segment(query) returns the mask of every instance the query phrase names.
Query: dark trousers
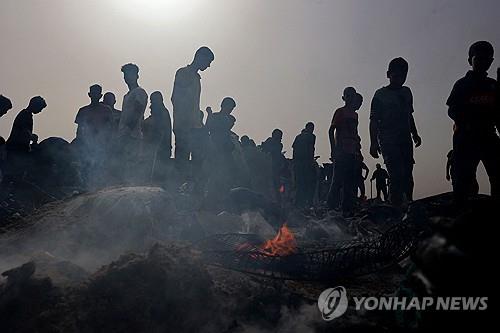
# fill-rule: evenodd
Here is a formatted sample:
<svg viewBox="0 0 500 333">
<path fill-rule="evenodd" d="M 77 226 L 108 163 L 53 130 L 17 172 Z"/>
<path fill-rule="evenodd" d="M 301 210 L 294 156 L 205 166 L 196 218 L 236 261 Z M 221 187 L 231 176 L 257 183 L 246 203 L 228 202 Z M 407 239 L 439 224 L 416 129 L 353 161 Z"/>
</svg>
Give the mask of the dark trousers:
<svg viewBox="0 0 500 333">
<path fill-rule="evenodd" d="M 327 202 L 330 209 L 337 209 L 341 203 L 343 212 L 351 212 L 353 208 L 355 198 L 358 184 L 357 183 L 358 175 L 356 171 L 356 157 L 352 154 L 339 154 L 339 157 L 335 159 L 334 166 L 334 174 Z"/>
<path fill-rule="evenodd" d="M 413 200 L 413 190 L 414 186 L 413 175 L 413 167 L 414 163 L 413 156 L 413 147 L 411 141 L 410 142 L 402 144 L 387 145 L 382 147 L 382 152 L 385 165 L 386 165 L 390 180 L 390 200 L 392 204 L 399 205 L 402 203 L 403 195 L 405 195 L 408 200 Z"/>
<path fill-rule="evenodd" d="M 314 162 L 309 160 L 294 160 L 294 171 L 296 186 L 296 198 L 295 202 L 298 207 L 308 207 L 312 206 L 316 184 Z"/>
<path fill-rule="evenodd" d="M 388 195 L 387 189 L 387 185 L 377 184 L 376 183 L 377 199 L 381 199 L 381 192 L 383 195 L 383 200 L 386 201 L 387 201 Z"/>
<path fill-rule="evenodd" d="M 191 152 L 192 151 L 191 146 L 191 136 L 190 129 L 174 129 L 175 139 L 175 159 L 178 161 L 189 161 Z"/>
<path fill-rule="evenodd" d="M 365 180 L 362 176 L 358 181 L 358 186 L 360 193 L 360 197 L 363 198 L 364 198 L 366 194 L 365 184 Z"/>
<path fill-rule="evenodd" d="M 453 140 L 454 168 L 453 187 L 454 195 L 457 202 L 462 203 L 470 196 L 476 194 L 478 189 L 476 177 L 477 167 L 481 161 L 485 168 L 489 178 L 491 189 L 491 195 L 495 198 L 500 199 L 500 140 L 496 135 L 480 138 L 472 138 L 463 134 L 455 133 Z"/>
</svg>

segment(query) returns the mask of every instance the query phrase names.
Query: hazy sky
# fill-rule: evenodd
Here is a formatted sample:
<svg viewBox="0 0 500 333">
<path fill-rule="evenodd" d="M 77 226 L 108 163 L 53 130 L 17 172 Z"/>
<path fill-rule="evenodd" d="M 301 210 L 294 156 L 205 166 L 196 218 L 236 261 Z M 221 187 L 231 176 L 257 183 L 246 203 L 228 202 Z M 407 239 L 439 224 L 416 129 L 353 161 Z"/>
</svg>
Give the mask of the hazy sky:
<svg viewBox="0 0 500 333">
<path fill-rule="evenodd" d="M 43 113 L 35 117 L 35 131 L 40 137 L 59 136 L 71 141 L 75 134 L 74 118 L 78 108 L 88 103 L 87 91 L 91 84 L 96 83 L 117 94 L 119 108 L 126 89 L 120 70 L 122 64 L 135 61 L 140 67 L 140 83 L 150 93 L 157 89 L 163 92 L 167 106 L 171 111 L 170 96 L 176 69 L 189 63 L 196 49 L 205 44 L 215 52 L 215 60 L 210 68 L 202 74 L 202 110 L 207 106 L 217 108 L 224 96 L 233 96 L 237 102 L 235 131 L 240 135 L 248 134 L 259 144 L 277 127 L 285 131 L 284 148 L 290 157 L 292 140 L 308 120 L 316 123 L 317 153 L 326 162 L 329 156 L 328 129 L 333 111 L 342 104 L 340 96 L 344 86 L 354 86 L 366 98 L 360 113 L 360 131 L 366 163 L 373 169 L 375 162 L 368 154 L 368 117 L 370 101 L 376 89 L 386 84 L 385 72 L 390 59 L 399 56 L 405 57 L 411 65 L 407 84 L 413 91 L 417 126 L 423 139 L 423 146 L 416 150 L 416 197 L 449 190 L 450 186 L 445 180 L 445 156 L 451 145 L 451 123 L 446 114 L 445 101 L 453 83 L 467 71 L 467 50 L 471 42 L 484 39 L 492 42 L 500 59 L 500 0 L 363 0 L 308 0 L 0 0 L 1 68 L 0 93 L 13 99 L 14 109 L 0 120 L 0 133 L 7 138 L 14 117 L 28 102 L 32 95 L 43 95 L 49 105 Z M 482 192 L 489 190 L 481 170 Z M 493 75 L 500 62 L 496 59 L 491 70 Z"/>
</svg>

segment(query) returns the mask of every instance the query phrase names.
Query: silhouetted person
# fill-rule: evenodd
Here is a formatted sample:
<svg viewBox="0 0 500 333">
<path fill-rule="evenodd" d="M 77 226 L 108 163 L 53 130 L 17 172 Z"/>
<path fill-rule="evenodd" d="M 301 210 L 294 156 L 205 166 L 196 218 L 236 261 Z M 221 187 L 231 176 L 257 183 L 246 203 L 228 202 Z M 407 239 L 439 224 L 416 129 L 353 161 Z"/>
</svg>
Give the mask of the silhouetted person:
<svg viewBox="0 0 500 333">
<path fill-rule="evenodd" d="M 361 159 L 361 149 L 360 138 L 358 134 L 358 116 L 357 112 L 361 106 L 364 98 L 351 87 L 344 89 L 343 98 L 345 105 L 335 111 L 331 124 L 329 132 L 330 141 L 332 149 L 331 154 L 331 159 L 334 164 L 334 175 L 327 201 L 330 209 L 335 209 L 339 208 L 340 204 L 344 215 L 348 216 L 352 214 L 354 201 L 356 197 L 358 182 L 358 175 L 356 171 L 356 167 Z"/>
<path fill-rule="evenodd" d="M 112 113 L 110 107 L 100 102 L 102 95 L 102 87 L 97 84 L 93 84 L 89 89 L 90 104 L 79 109 L 75 119 L 77 125 L 76 142 L 79 149 L 79 160 L 81 161 L 82 173 L 85 182 L 93 182 L 93 186 L 100 175 L 102 175 L 103 164 L 107 153 L 107 149 L 111 139 L 112 117 Z"/>
<path fill-rule="evenodd" d="M 0 137 L 0 183 L 3 176 L 3 171 L 6 155 L 5 139 L 1 136 Z M 11 103 L 10 99 L 2 95 L 0 95 L 0 118 L 6 114 L 12 107 L 12 103 Z"/>
<path fill-rule="evenodd" d="M 231 114 L 236 106 L 234 99 L 230 97 L 227 97 L 222 100 L 220 112 L 213 113 L 211 108 L 207 106 L 207 114 L 206 127 L 209 133 L 211 141 L 219 152 L 230 153 L 233 151 L 234 147 L 231 137 L 231 130 L 234 125 L 236 120 L 234 116 Z"/>
<path fill-rule="evenodd" d="M 13 177 L 22 176 L 28 169 L 30 162 L 30 158 L 29 154 L 31 150 L 32 145 L 36 145 L 38 141 L 38 136 L 33 133 L 33 115 L 41 112 L 47 105 L 44 99 L 39 96 L 32 97 L 27 108 L 19 112 L 14 121 L 9 138 L 6 143 L 7 153 L 7 157 L 6 174 Z"/>
<path fill-rule="evenodd" d="M 139 159 L 141 154 L 141 147 L 143 135 L 142 127 L 144 119 L 144 115 L 148 100 L 148 95 L 144 89 L 140 87 L 138 83 L 139 75 L 139 69 L 137 65 L 129 63 L 121 67 L 124 76 L 124 80 L 127 85 L 129 90 L 124 96 L 122 106 L 122 112 L 119 125 L 117 138 L 119 142 L 120 156 L 125 163 L 125 179 L 131 181 L 138 176 L 137 168 Z"/>
<path fill-rule="evenodd" d="M 279 129 L 274 129 L 272 133 L 271 137 L 267 138 L 261 145 L 261 150 L 269 154 L 271 158 L 272 172 L 272 180 L 273 192 L 276 196 L 276 200 L 280 198 L 279 192 L 281 184 L 280 177 L 285 163 L 285 159 L 282 152 L 283 146 L 282 142 L 283 132 Z"/>
<path fill-rule="evenodd" d="M 377 192 L 376 198 L 381 201 L 381 192 L 383 195 L 383 201 L 387 201 L 388 197 L 387 186 L 387 182 L 389 178 L 389 176 L 386 170 L 382 168 L 380 164 L 378 162 L 376 165 L 376 170 L 374 171 L 370 180 L 371 182 L 375 179 L 376 190 L 376 194 Z"/>
<path fill-rule="evenodd" d="M 88 149 L 94 150 L 96 149 L 103 150 L 111 137 L 110 132 L 113 120 L 112 117 L 112 112 L 110 107 L 100 102 L 102 95 L 102 86 L 95 84 L 90 87 L 88 95 L 90 99 L 90 104 L 79 109 L 74 122 L 78 125 L 77 130 L 76 138 L 84 143 Z"/>
<path fill-rule="evenodd" d="M 447 154 L 446 173 L 446 178 L 447 180 L 452 182 L 453 185 L 454 174 L 453 157 L 453 150 L 450 150 Z"/>
<path fill-rule="evenodd" d="M 311 207 L 313 203 L 316 181 L 315 147 L 316 137 L 314 134 L 314 124 L 310 121 L 295 139 L 292 146 L 293 150 L 293 161 L 296 189 L 296 194 L 295 203 L 298 208 Z"/>
<path fill-rule="evenodd" d="M 118 130 L 118 128 L 121 116 L 121 111 L 115 108 L 116 100 L 115 94 L 111 92 L 106 92 L 103 97 L 103 104 L 104 104 L 110 107 L 112 114 L 113 125 L 112 128 L 113 135 L 115 135 Z"/>
<path fill-rule="evenodd" d="M 357 183 L 360 193 L 360 197 L 362 200 L 366 200 L 366 194 L 365 181 L 367 178 L 369 173 L 369 169 L 363 160 L 363 156 L 361 156 L 360 159 L 357 164 L 357 168 L 356 170 L 358 177 L 358 183 Z M 365 173 L 363 176 L 363 171 L 365 171 Z"/>
<path fill-rule="evenodd" d="M 148 160 L 152 163 L 152 172 L 162 163 L 164 163 L 170 159 L 172 146 L 172 126 L 170 114 L 168 110 L 165 106 L 162 94 L 158 91 L 154 91 L 150 97 L 150 106 L 151 114 L 144 122 L 144 142 L 147 149 Z"/>
<path fill-rule="evenodd" d="M 12 110 L 12 104 L 9 98 L 6 97 L 2 95 L 0 95 L 0 118 L 6 114 L 11 108 Z"/>
<path fill-rule="evenodd" d="M 497 133 L 500 129 L 500 100 L 498 84 L 494 79 L 488 77 L 488 71 L 493 61 L 494 50 L 492 45 L 486 41 L 480 41 L 473 44 L 469 49 L 468 61 L 472 68 L 465 76 L 456 82 L 447 101 L 449 117 L 454 120 L 453 149 L 454 180 L 453 187 L 455 200 L 459 204 L 464 203 L 469 196 L 474 194 L 477 165 L 482 161 L 488 175 L 491 187 L 491 195 L 495 198 L 500 198 L 500 139 Z"/>
<path fill-rule="evenodd" d="M 241 147 L 244 148 L 251 147 L 256 148 L 256 144 L 254 140 L 252 139 L 247 135 L 243 135 L 240 139 Z"/>
<path fill-rule="evenodd" d="M 7 141 L 7 147 L 8 151 L 16 151 L 29 152 L 31 149 L 31 143 L 38 143 L 38 136 L 33 133 L 33 115 L 41 112 L 47 105 L 44 99 L 39 96 L 32 97 L 27 108 L 19 112 L 14 121 L 10 135 Z"/>
<path fill-rule="evenodd" d="M 390 177 L 390 202 L 397 206 L 401 205 L 404 194 L 409 201 L 413 200 L 413 167 L 414 163 L 413 152 L 413 141 L 416 147 L 421 146 L 421 139 L 418 134 L 413 115 L 413 97 L 410 88 L 404 86 L 408 72 L 408 63 L 402 58 L 394 58 L 389 64 L 387 74 L 389 85 L 377 90 L 372 100 L 370 119 L 370 137 L 371 141 L 370 154 L 376 159 L 381 152 Z"/>
<path fill-rule="evenodd" d="M 447 155 L 446 172 L 446 180 L 451 181 L 452 185 L 456 184 L 456 176 L 453 153 L 453 150 L 450 150 Z M 472 194 L 474 194 L 474 195 L 479 193 L 479 185 L 476 177 L 474 177 Z"/>
<path fill-rule="evenodd" d="M 201 78 L 198 71 L 203 71 L 209 67 L 214 58 L 213 52 L 208 47 L 202 47 L 197 50 L 192 63 L 180 69 L 176 72 L 171 100 L 173 107 L 173 129 L 175 136 L 175 159 L 182 163 L 184 161 L 188 161 L 194 149 L 194 156 L 191 156 L 194 161 L 198 158 L 196 148 L 192 147 L 201 143 L 196 141 L 193 137 L 198 135 L 193 133 L 193 129 L 199 129 L 203 127 L 203 113 L 200 108 Z"/>
<path fill-rule="evenodd" d="M 238 173 L 233 155 L 235 148 L 232 130 L 236 120 L 232 113 L 236 106 L 234 99 L 230 97 L 225 97 L 221 103 L 219 112 L 214 113 L 210 107 L 206 109 L 208 116 L 205 124 L 206 130 L 209 134 L 212 147 L 210 155 L 211 167 L 209 171 L 210 175 L 209 184 L 209 195 L 220 198 L 222 194 L 227 196 L 227 192 L 236 185 L 236 177 Z"/>
</svg>

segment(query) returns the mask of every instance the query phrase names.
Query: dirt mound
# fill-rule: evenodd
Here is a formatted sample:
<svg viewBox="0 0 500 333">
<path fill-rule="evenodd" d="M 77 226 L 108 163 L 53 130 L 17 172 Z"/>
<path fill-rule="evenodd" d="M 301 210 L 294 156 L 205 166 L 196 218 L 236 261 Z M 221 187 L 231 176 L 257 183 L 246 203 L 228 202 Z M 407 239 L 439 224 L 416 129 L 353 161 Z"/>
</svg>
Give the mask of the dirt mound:
<svg viewBox="0 0 500 333">
<path fill-rule="evenodd" d="M 30 260 L 35 253 L 46 252 L 62 260 L 68 260 L 88 270 L 92 271 L 128 252 L 145 252 L 153 243 L 177 240 L 197 240 L 216 232 L 241 232 L 248 228 L 248 222 L 238 215 L 222 214 L 217 215 L 183 208 L 182 196 L 169 193 L 158 187 L 125 187 L 104 189 L 98 192 L 79 195 L 64 201 L 50 204 L 32 216 L 18 221 L 16 226 L 11 226 L 10 230 L 0 235 L 0 270 L 5 270 Z M 263 219 L 257 223 L 265 230 L 271 229 Z"/>
<path fill-rule="evenodd" d="M 240 332 L 245 327 L 272 327 L 280 321 L 282 308 L 300 305 L 300 298 L 283 289 L 280 283 L 264 283 L 240 273 L 227 271 L 212 267 L 208 268 L 199 260 L 198 255 L 187 247 L 176 245 L 155 245 L 145 254 L 129 254 L 100 269 L 82 282 L 77 279 L 67 279 L 65 284 L 56 283 L 39 270 L 39 265 L 31 262 L 4 273 L 8 280 L 0 286 L 0 320 L 3 332 L 49 331 L 62 332 L 131 332 Z M 75 267 L 66 266 L 68 276 L 74 275 Z M 52 271 L 44 268 L 45 272 Z"/>
</svg>

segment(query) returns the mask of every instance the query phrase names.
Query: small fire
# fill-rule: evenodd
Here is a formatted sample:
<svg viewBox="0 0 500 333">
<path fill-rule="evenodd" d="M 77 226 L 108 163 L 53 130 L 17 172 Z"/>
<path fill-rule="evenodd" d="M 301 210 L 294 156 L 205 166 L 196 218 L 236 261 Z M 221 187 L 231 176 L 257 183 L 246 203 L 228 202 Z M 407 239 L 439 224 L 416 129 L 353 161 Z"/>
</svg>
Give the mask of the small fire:
<svg viewBox="0 0 500 333">
<path fill-rule="evenodd" d="M 282 225 L 277 234 L 272 240 L 267 240 L 260 248 L 266 253 L 275 256 L 286 256 L 296 252 L 297 250 L 297 242 L 294 235 L 285 223 Z"/>
</svg>

